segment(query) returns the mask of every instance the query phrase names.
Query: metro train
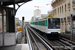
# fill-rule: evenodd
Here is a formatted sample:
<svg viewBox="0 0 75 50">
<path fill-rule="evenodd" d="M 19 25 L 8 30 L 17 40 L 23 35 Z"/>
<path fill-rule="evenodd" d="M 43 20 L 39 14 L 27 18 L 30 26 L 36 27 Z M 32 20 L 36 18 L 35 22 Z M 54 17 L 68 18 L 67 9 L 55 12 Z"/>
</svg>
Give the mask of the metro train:
<svg viewBox="0 0 75 50">
<path fill-rule="evenodd" d="M 60 18 L 47 18 L 45 19 L 41 19 L 37 21 L 32 21 L 30 22 L 30 26 L 42 32 L 45 32 L 42 34 L 49 35 L 50 38 L 52 36 L 53 39 L 55 35 L 55 38 L 59 38 L 59 34 L 61 33 L 60 22 Z"/>
</svg>

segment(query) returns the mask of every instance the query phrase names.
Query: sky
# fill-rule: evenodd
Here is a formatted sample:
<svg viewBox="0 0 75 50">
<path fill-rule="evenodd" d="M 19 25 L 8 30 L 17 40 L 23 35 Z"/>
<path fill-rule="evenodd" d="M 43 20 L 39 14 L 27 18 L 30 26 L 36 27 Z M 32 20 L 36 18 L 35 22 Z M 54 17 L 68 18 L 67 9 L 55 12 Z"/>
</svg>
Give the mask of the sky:
<svg viewBox="0 0 75 50">
<path fill-rule="evenodd" d="M 23 16 L 24 18 L 25 16 L 25 21 L 30 21 L 32 17 L 33 15 L 34 17 L 34 10 L 39 9 L 35 7 L 33 6 L 41 6 L 38 8 L 41 10 L 41 14 L 47 14 L 49 10 L 50 12 L 52 9 L 52 8 L 51 4 L 52 0 L 33 0 L 31 1 L 30 1 L 21 6 L 18 10 L 15 17 L 18 17 L 21 21 Z M 50 5 L 45 5 L 48 4 Z"/>
</svg>

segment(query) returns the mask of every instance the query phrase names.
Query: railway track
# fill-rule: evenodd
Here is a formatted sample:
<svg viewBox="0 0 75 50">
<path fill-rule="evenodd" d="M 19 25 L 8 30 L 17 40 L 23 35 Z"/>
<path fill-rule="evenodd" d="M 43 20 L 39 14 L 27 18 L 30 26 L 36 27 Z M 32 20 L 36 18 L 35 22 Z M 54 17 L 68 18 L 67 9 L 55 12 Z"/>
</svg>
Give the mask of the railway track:
<svg viewBox="0 0 75 50">
<path fill-rule="evenodd" d="M 37 35 L 36 35 L 28 28 L 27 28 L 31 41 L 32 50 L 54 50 L 45 42 L 44 41 L 44 40 Z"/>
<path fill-rule="evenodd" d="M 28 30 L 30 34 L 31 40 L 32 38 L 32 43 L 34 47 L 34 50 L 48 50 L 46 48 L 36 36 L 28 29 Z"/>
<path fill-rule="evenodd" d="M 72 44 L 66 41 L 61 39 L 57 40 L 50 40 L 46 38 L 44 38 L 44 37 L 39 34 L 41 33 L 39 33 L 33 29 L 28 26 L 30 30 L 34 32 L 44 40 L 49 46 L 53 48 L 53 50 L 74 50 L 75 46 L 75 45 Z"/>
<path fill-rule="evenodd" d="M 47 49 L 48 50 L 51 50 L 51 47 L 52 49 L 53 50 L 60 50 L 58 48 L 54 48 L 50 46 L 52 45 L 49 43 L 47 43 L 47 40 L 46 42 L 42 36 L 37 34 L 34 30 L 29 27 L 30 30 L 35 33 L 36 36 L 40 36 L 38 37 L 39 39 L 42 38 L 42 41 L 45 43 L 43 43 Z M 49 48 L 50 48 L 50 49 L 49 49 Z"/>
</svg>

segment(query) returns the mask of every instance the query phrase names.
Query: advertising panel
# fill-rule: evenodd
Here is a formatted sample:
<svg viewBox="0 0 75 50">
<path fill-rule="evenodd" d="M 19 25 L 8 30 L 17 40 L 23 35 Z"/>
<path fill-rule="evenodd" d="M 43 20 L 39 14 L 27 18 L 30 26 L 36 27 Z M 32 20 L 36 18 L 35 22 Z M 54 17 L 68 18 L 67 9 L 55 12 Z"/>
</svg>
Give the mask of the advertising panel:
<svg viewBox="0 0 75 50">
<path fill-rule="evenodd" d="M 13 45 L 17 44 L 16 43 L 16 37 L 15 33 L 6 33 L 4 36 L 4 46 Z"/>
</svg>

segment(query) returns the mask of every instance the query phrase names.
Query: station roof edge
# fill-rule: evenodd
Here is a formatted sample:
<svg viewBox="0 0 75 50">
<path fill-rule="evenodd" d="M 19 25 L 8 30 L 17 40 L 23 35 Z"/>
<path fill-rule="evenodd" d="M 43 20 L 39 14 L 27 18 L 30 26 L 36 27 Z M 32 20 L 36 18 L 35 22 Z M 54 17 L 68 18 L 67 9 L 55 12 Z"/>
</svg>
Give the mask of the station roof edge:
<svg viewBox="0 0 75 50">
<path fill-rule="evenodd" d="M 24 2 L 33 1 L 31 0 L 4 0 L 0 0 L 0 5 L 4 6 L 13 5 L 14 3 L 14 1 L 15 1 L 15 5 L 16 4 Z"/>
</svg>

